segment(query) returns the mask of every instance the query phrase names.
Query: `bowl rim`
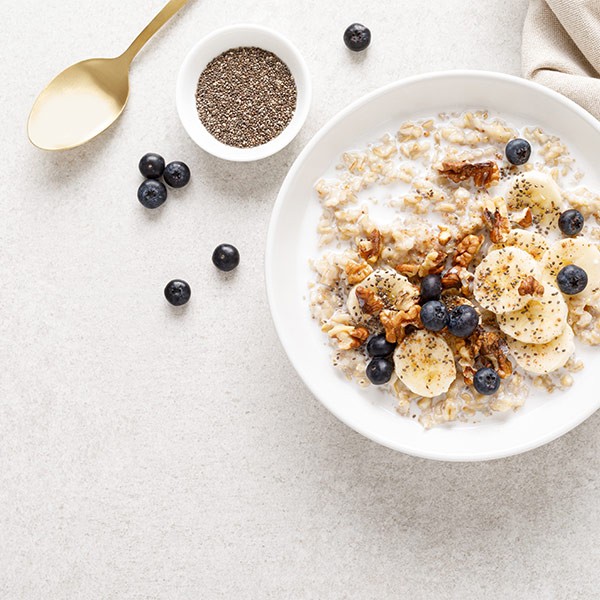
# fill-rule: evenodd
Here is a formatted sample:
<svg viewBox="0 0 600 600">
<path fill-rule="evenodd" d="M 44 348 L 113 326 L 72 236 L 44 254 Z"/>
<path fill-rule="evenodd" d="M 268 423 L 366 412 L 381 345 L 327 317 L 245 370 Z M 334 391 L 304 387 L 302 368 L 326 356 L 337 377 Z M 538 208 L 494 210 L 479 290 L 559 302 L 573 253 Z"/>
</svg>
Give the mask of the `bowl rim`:
<svg viewBox="0 0 600 600">
<path fill-rule="evenodd" d="M 312 99 L 312 83 L 309 69 L 305 60 L 296 46 L 282 34 L 268 27 L 251 23 L 238 23 L 217 29 L 198 40 L 188 51 L 180 65 L 176 82 L 176 106 L 178 115 L 183 127 L 193 142 L 206 152 L 216 157 L 233 162 L 250 162 L 269 157 L 286 147 L 297 135 L 303 126 L 310 110 Z M 188 128 L 185 115 L 189 112 L 185 109 L 183 99 L 184 87 L 188 80 L 185 76 L 186 67 L 205 47 L 216 39 L 223 37 L 235 32 L 258 33 L 271 37 L 286 48 L 294 58 L 297 64 L 295 70 L 286 62 L 295 80 L 299 99 L 301 87 L 304 101 L 296 104 L 296 108 L 292 119 L 280 134 L 265 144 L 249 148 L 238 148 L 221 143 L 214 138 L 218 145 L 209 147 Z M 256 44 L 260 48 L 260 41 Z"/>
<path fill-rule="evenodd" d="M 277 284 L 273 275 L 273 258 L 275 251 L 275 233 L 283 206 L 284 198 L 288 193 L 294 179 L 305 159 L 326 135 L 352 112 L 376 98 L 387 93 L 395 88 L 433 79 L 441 80 L 459 78 L 493 79 L 522 86 L 548 96 L 565 105 L 600 133 L 600 122 L 587 111 L 572 100 L 553 90 L 535 82 L 517 76 L 486 70 L 461 69 L 457 70 L 435 71 L 402 78 L 380 87 L 355 100 L 328 120 L 312 137 L 297 157 L 285 177 L 273 207 L 269 223 L 265 251 L 265 285 L 271 316 L 279 339 L 292 365 L 304 384 L 318 401 L 344 424 L 365 437 L 383 446 L 415 457 L 450 462 L 475 462 L 510 457 L 537 448 L 558 438 L 575 428 L 598 410 L 600 405 L 592 406 L 572 419 L 567 419 L 559 426 L 545 433 L 539 434 L 526 442 L 519 443 L 506 449 L 482 451 L 476 453 L 460 454 L 456 453 L 448 455 L 441 451 L 414 448 L 403 444 L 401 439 L 391 442 L 372 429 L 362 427 L 332 399 L 324 397 L 320 393 L 316 384 L 317 379 L 308 377 L 296 365 L 291 359 L 291 344 L 284 334 L 284 326 L 275 307 L 274 291 Z"/>
</svg>

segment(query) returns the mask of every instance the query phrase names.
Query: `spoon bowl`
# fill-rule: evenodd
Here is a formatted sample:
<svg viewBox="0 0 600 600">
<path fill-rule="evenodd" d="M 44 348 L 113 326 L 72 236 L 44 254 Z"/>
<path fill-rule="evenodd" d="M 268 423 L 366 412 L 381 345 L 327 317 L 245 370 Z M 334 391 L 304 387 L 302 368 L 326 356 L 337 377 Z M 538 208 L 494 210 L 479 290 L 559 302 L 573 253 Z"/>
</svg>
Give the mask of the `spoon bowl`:
<svg viewBox="0 0 600 600">
<path fill-rule="evenodd" d="M 129 67 L 134 58 L 145 44 L 188 0 L 170 0 L 133 42 L 123 54 L 115 58 L 97 58 L 85 60 L 69 67 L 54 78 L 41 93 L 36 100 L 30 114 L 27 128 L 30 141 L 37 147 L 47 150 L 64 150 L 76 147 L 90 140 L 108 128 L 123 112 L 129 96 Z"/>
<path fill-rule="evenodd" d="M 31 142 L 41 149 L 56 150 L 73 148 L 93 138 L 109 127 L 120 115 L 124 109 L 129 95 L 128 62 L 121 57 L 110 59 L 90 59 L 74 64 L 55 77 L 36 99 L 28 121 L 28 135 Z"/>
</svg>

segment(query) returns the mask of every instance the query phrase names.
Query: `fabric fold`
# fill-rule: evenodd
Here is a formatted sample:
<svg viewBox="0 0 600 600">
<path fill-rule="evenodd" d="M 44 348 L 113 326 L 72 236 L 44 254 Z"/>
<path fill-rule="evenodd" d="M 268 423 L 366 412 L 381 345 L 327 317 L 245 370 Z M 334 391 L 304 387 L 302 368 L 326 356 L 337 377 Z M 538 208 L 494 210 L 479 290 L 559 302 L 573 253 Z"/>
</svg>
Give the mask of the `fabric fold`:
<svg viewBox="0 0 600 600">
<path fill-rule="evenodd" d="M 600 120 L 600 0 L 530 0 L 523 30 L 522 53 L 522 62 L 523 76 L 553 89 L 577 102 Z"/>
</svg>

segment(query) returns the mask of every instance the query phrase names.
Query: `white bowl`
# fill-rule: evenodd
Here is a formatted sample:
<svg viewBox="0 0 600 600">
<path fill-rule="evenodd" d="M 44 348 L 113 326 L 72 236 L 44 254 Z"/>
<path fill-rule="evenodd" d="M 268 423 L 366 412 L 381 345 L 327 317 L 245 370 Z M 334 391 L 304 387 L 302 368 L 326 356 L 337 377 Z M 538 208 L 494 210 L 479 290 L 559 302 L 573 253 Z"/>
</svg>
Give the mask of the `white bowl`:
<svg viewBox="0 0 600 600">
<path fill-rule="evenodd" d="M 240 24 L 223 28 L 215 31 L 202 39 L 193 47 L 184 60 L 179 72 L 176 89 L 176 101 L 179 117 L 189 136 L 204 150 L 217 157 L 232 161 L 252 161 L 264 158 L 279 151 L 292 141 L 303 125 L 309 112 L 312 90 L 309 72 L 305 62 L 297 49 L 287 40 L 277 32 L 261 26 L 246 24 Z M 201 123 L 197 112 L 195 95 L 199 77 L 209 62 L 224 51 L 241 46 L 254 46 L 274 53 L 288 66 L 295 81 L 297 89 L 297 103 L 295 112 L 289 124 L 278 136 L 265 144 L 251 148 L 238 148 L 226 145 L 214 138 Z"/>
<path fill-rule="evenodd" d="M 551 394 L 533 388 L 523 408 L 514 413 L 482 417 L 477 424 L 454 423 L 426 431 L 416 422 L 395 413 L 393 398 L 372 386 L 367 391 L 348 381 L 331 364 L 331 349 L 309 311 L 307 281 L 314 279 L 307 261 L 318 254 L 316 228 L 321 209 L 313 189 L 314 182 L 338 163 L 340 154 L 350 148 L 363 146 L 407 118 L 422 118 L 443 111 L 486 108 L 517 124 L 539 125 L 548 132 L 557 134 L 574 153 L 578 165 L 586 174 L 585 183 L 600 191 L 600 180 L 596 174 L 598 150 L 600 146 L 600 124 L 584 110 L 559 94 L 531 82 L 498 73 L 459 71 L 429 74 L 405 79 L 378 90 L 346 108 L 317 133 L 292 166 L 283 184 L 272 213 L 266 249 L 266 284 L 273 319 L 281 341 L 296 370 L 313 393 L 329 410 L 350 427 L 378 443 L 413 455 L 440 460 L 469 461 L 498 458 L 526 451 L 557 438 L 576 426 L 600 407 L 596 373 L 600 367 L 600 350 L 579 345 L 576 351 L 587 367 L 575 375 L 573 388 Z"/>
</svg>

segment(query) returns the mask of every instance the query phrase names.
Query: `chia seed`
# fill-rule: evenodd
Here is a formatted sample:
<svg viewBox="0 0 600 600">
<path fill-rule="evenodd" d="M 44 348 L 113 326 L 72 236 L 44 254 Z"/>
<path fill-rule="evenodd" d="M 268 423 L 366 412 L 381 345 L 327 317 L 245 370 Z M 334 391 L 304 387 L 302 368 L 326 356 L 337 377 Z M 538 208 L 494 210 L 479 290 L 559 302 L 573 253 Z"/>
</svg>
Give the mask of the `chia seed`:
<svg viewBox="0 0 600 600">
<path fill-rule="evenodd" d="M 200 120 L 209 133 L 222 143 L 239 148 L 250 148 L 264 144 L 278 136 L 288 126 L 296 109 L 297 91 L 294 79 L 287 65 L 273 53 L 256 47 L 238 47 L 226 51 L 213 59 L 206 67 L 199 78 L 196 93 L 196 106 Z"/>
</svg>

